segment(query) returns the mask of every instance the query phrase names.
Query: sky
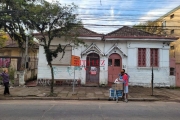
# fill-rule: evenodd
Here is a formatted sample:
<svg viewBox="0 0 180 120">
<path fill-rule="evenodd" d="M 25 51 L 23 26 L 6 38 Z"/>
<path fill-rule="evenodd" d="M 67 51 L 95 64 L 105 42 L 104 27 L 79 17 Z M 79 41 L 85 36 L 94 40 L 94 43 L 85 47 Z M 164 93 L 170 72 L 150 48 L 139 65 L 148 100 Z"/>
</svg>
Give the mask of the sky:
<svg viewBox="0 0 180 120">
<path fill-rule="evenodd" d="M 113 31 L 123 26 L 132 26 L 139 23 L 148 21 L 149 20 L 154 20 L 158 18 L 180 5 L 180 0 L 57 0 L 58 1 L 62 4 L 64 5 L 68 5 L 73 3 L 78 6 L 78 8 L 76 12 L 80 15 L 77 16 L 82 20 L 83 25 L 87 28 L 98 33 L 102 33 L 105 34 Z M 56 1 L 56 0 L 47 0 L 45 1 L 51 2 Z"/>
</svg>

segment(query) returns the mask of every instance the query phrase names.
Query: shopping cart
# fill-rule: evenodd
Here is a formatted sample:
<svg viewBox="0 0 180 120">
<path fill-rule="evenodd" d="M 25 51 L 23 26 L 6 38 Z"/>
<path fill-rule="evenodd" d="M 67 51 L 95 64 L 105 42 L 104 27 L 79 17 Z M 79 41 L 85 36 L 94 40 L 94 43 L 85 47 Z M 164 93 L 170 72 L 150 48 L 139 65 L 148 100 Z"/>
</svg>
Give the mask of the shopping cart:
<svg viewBox="0 0 180 120">
<path fill-rule="evenodd" d="M 109 101 L 111 99 L 116 100 L 117 103 L 120 97 L 121 99 L 123 96 L 123 91 L 124 87 L 123 86 L 123 82 L 118 82 L 114 84 L 113 83 L 112 88 L 109 89 Z"/>
</svg>

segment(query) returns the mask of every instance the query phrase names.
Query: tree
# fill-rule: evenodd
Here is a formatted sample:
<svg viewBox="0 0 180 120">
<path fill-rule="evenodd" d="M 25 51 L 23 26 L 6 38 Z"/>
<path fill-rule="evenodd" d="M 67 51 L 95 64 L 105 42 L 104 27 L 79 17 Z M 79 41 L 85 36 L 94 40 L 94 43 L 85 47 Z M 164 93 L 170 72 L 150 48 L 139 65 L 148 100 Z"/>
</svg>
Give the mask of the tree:
<svg viewBox="0 0 180 120">
<path fill-rule="evenodd" d="M 40 0 L 1 0 L 0 4 L 1 6 L 0 17 L 0 28 L 2 28 L 8 33 L 11 38 L 12 39 L 18 42 L 19 47 L 23 48 L 23 46 L 26 41 L 27 34 L 27 30 L 29 30 L 32 28 L 27 28 L 30 26 L 27 26 L 27 18 L 24 16 L 29 13 L 28 12 L 26 8 L 30 4 L 34 4 L 39 1 L 42 1 Z"/>
<path fill-rule="evenodd" d="M 28 10 L 25 8 L 31 4 L 37 4 L 35 3 L 43 1 L 41 0 L 1 0 L 0 3 L 0 28 L 2 29 L 9 34 L 9 36 L 12 40 L 16 41 L 21 49 L 21 50 L 25 52 L 25 44 L 27 36 L 27 31 L 29 30 L 30 31 L 34 29 L 30 27 L 29 27 L 27 23 L 28 19 L 27 20 L 26 14 L 28 14 Z M 29 37 L 29 41 L 28 46 L 33 49 L 34 44 L 32 44 L 33 39 L 32 36 L 28 36 Z M 21 61 L 21 66 L 24 70 L 24 65 L 26 64 L 22 63 L 25 62 L 25 53 L 22 57 L 24 61 L 22 62 Z"/>
<path fill-rule="evenodd" d="M 164 35 L 164 30 L 162 26 L 160 26 L 158 22 L 154 21 L 146 21 L 148 22 L 140 23 L 138 24 L 133 26 L 133 28 L 134 28 L 144 31 L 148 32 L 153 34 Z"/>
<path fill-rule="evenodd" d="M 8 40 L 8 36 L 7 35 L 4 31 L 0 30 L 0 48 L 2 48 L 5 44 L 6 40 Z"/>
<path fill-rule="evenodd" d="M 12 39 L 17 40 L 20 47 L 23 48 L 23 46 L 26 40 L 26 31 L 29 30 L 35 30 L 40 34 L 42 43 L 44 44 L 41 44 L 44 48 L 47 61 L 51 69 L 52 80 L 51 85 L 51 92 L 53 95 L 54 89 L 53 91 L 54 81 L 54 77 L 52 63 L 53 58 L 56 58 L 59 52 L 64 54 L 62 56 L 62 59 L 65 53 L 65 48 L 69 45 L 78 46 L 81 42 L 83 45 L 82 41 L 77 39 L 77 37 L 78 33 L 74 32 L 78 25 L 82 23 L 77 19 L 77 15 L 75 13 L 76 8 L 78 7 L 74 5 L 75 4 L 64 6 L 62 6 L 59 2 L 53 3 L 49 3 L 43 0 L 39 0 L 41 3 L 37 4 L 38 0 L 3 0 L 1 2 L 2 7 L 2 11 L 0 11 L 0 28 L 4 28 L 8 33 Z M 59 37 L 58 38 L 62 37 L 63 35 L 67 44 L 63 47 L 60 43 L 55 50 L 51 50 L 51 43 L 55 37 Z"/>
<path fill-rule="evenodd" d="M 77 39 L 77 35 L 78 35 L 75 31 L 75 30 L 81 22 L 81 21 L 77 19 L 77 15 L 75 13 L 76 8 L 78 7 L 74 5 L 74 4 L 66 6 L 62 6 L 59 2 L 53 3 L 49 3 L 45 1 L 43 3 L 39 5 L 31 4 L 28 9 L 28 14 L 27 16 L 29 21 L 27 21 L 30 27 L 34 28 L 38 32 L 41 37 L 42 44 L 40 44 L 44 47 L 46 58 L 46 59 L 51 70 L 52 81 L 51 82 L 51 95 L 53 95 L 54 89 L 53 90 L 54 82 L 54 74 L 53 70 L 52 63 L 53 58 L 56 58 L 59 52 L 63 53 L 62 58 L 64 57 L 66 47 L 70 45 L 77 46 L 80 44 L 84 44 L 85 43 L 81 40 Z M 65 41 L 67 43 L 63 46 L 62 44 L 63 40 L 62 40 L 53 51 L 51 48 L 51 43 L 54 39 L 54 37 L 59 38 L 65 37 Z"/>
</svg>

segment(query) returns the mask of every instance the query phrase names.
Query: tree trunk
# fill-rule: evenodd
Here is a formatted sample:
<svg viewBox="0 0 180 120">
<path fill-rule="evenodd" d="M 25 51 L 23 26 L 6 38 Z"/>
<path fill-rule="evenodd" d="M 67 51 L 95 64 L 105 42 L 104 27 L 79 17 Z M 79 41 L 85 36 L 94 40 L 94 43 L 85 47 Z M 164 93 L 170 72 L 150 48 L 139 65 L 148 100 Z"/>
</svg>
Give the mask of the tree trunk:
<svg viewBox="0 0 180 120">
<path fill-rule="evenodd" d="M 49 62 L 49 65 L 51 69 L 51 74 L 52 78 L 51 83 L 51 94 L 55 93 L 54 92 L 54 88 L 53 90 L 54 84 L 54 73 L 53 68 L 51 62 Z"/>
</svg>

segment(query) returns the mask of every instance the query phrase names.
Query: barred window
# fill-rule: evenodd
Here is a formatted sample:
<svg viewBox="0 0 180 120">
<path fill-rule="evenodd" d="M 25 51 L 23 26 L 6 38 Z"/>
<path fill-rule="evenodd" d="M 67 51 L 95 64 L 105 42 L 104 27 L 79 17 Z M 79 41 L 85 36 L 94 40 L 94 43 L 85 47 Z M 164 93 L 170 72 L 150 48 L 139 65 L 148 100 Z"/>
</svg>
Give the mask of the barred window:
<svg viewBox="0 0 180 120">
<path fill-rule="evenodd" d="M 141 67 L 145 67 L 146 65 L 146 49 L 144 48 L 138 48 L 138 66 Z"/>
<path fill-rule="evenodd" d="M 153 64 L 154 67 L 158 67 L 159 65 L 159 50 L 156 48 L 149 48 L 151 49 L 147 48 L 138 48 L 138 67 L 151 67 Z"/>
<path fill-rule="evenodd" d="M 152 66 L 158 67 L 158 57 L 159 57 L 158 53 L 158 49 L 154 48 L 151 48 L 150 50 L 150 54 L 151 66 L 154 65 Z"/>
</svg>

